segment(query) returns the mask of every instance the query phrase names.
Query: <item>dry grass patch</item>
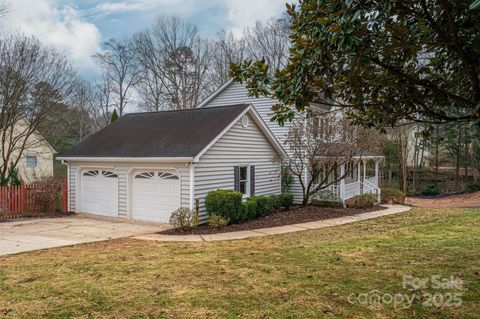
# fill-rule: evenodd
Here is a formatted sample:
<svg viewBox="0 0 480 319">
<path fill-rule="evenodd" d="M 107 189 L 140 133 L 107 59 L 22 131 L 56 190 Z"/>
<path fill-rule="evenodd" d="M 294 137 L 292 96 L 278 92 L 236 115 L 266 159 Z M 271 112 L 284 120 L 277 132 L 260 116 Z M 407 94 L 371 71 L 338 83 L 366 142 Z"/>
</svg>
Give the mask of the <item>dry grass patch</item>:
<svg viewBox="0 0 480 319">
<path fill-rule="evenodd" d="M 409 213 L 336 227 L 263 238 L 215 243 L 162 243 L 125 239 L 35 252 L 0 258 L 0 313 L 9 318 L 64 318 L 69 317 L 98 318 L 162 317 L 167 318 L 298 318 L 332 317 L 337 318 L 409 318 L 414 317 L 459 318 L 472 318 L 480 314 L 480 226 L 480 209 L 417 209 Z M 464 304 L 461 308 L 427 308 L 416 302 L 411 309 L 404 310 L 388 305 L 369 306 L 349 304 L 348 297 L 352 292 L 367 292 L 374 289 L 390 293 L 407 292 L 401 288 L 403 274 L 411 274 L 419 277 L 456 274 L 465 281 Z"/>
</svg>

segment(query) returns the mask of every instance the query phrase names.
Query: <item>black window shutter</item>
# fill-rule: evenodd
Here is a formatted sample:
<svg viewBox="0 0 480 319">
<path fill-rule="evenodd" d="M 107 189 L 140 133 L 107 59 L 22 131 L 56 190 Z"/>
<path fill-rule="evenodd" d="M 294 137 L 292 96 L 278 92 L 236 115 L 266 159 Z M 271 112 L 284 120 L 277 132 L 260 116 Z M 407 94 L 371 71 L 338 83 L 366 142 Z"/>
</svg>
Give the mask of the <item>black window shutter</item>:
<svg viewBox="0 0 480 319">
<path fill-rule="evenodd" d="M 236 191 L 240 191 L 240 182 L 239 184 L 240 176 L 240 167 L 238 166 L 234 166 L 234 190 Z"/>
<path fill-rule="evenodd" d="M 250 194 L 253 195 L 255 194 L 255 167 L 256 166 L 252 165 L 250 167 Z"/>
</svg>

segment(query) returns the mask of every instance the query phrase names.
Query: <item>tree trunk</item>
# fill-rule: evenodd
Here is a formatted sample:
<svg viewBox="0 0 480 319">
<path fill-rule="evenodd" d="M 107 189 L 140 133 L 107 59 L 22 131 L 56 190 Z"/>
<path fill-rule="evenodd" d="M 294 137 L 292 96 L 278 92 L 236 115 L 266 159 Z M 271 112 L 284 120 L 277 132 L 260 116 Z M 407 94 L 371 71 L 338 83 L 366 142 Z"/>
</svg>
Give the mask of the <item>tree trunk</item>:
<svg viewBox="0 0 480 319">
<path fill-rule="evenodd" d="M 438 180 L 439 162 L 439 149 L 440 139 L 439 126 L 437 123 L 436 128 L 436 135 L 435 159 L 435 174 Z"/>
</svg>

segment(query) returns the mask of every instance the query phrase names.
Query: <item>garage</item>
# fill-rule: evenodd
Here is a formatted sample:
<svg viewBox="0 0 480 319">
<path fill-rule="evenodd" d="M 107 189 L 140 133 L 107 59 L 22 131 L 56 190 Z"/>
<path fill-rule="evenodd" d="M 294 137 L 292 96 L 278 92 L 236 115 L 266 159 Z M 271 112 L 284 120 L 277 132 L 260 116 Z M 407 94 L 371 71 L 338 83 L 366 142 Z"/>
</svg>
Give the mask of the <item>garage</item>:
<svg viewBox="0 0 480 319">
<path fill-rule="evenodd" d="M 158 222 L 169 222 L 170 215 L 175 210 L 180 207 L 180 180 L 178 174 L 173 170 L 144 170 L 140 171 L 135 171 L 132 175 L 132 189 L 131 193 L 132 205 L 132 219 Z"/>
<path fill-rule="evenodd" d="M 97 169 L 89 169 L 81 172 L 81 177 L 80 208 L 81 212 L 110 217 L 118 217 L 118 176 L 113 170 Z"/>
</svg>

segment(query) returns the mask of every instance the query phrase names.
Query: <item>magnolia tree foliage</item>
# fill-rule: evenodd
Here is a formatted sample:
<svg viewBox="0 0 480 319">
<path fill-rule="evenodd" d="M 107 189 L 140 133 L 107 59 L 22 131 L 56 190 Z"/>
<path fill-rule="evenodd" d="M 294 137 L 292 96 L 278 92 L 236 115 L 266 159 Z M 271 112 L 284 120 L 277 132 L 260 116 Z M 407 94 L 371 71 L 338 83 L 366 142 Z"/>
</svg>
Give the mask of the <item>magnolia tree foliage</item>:
<svg viewBox="0 0 480 319">
<path fill-rule="evenodd" d="M 382 127 L 396 124 L 399 120 L 435 122 L 479 121 L 480 115 L 480 11 L 468 9 L 472 1 L 420 0 L 373 0 L 369 1 L 351 0 L 300 0 L 298 5 L 287 5 L 287 12 L 291 19 L 290 38 L 292 42 L 288 64 L 278 69 L 273 77 L 265 60 L 249 60 L 231 66 L 232 75 L 239 81 L 245 81 L 252 96 L 265 95 L 278 99 L 280 103 L 274 107 L 274 120 L 282 123 L 295 117 L 294 109 L 301 110 L 310 107 L 312 102 L 328 103 L 349 108 L 348 114 L 355 124 Z"/>
<path fill-rule="evenodd" d="M 341 112 L 317 112 L 309 114 L 305 120 L 296 120 L 291 124 L 285 144 L 289 150 L 289 157 L 283 160 L 290 173 L 298 180 L 303 192 L 303 205 L 307 205 L 311 196 L 337 183 L 351 173 L 354 167 L 353 162 L 361 159 L 361 155 L 368 148 L 366 135 L 355 132 Z M 343 165 L 344 171 L 340 171 Z"/>
</svg>

